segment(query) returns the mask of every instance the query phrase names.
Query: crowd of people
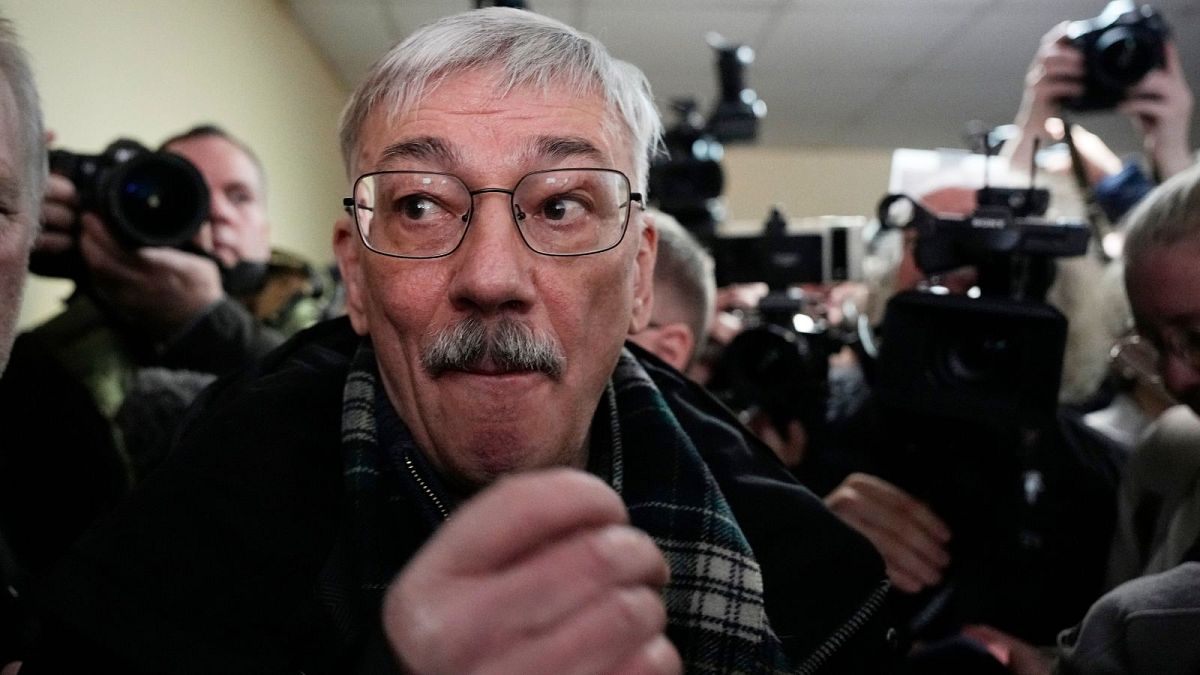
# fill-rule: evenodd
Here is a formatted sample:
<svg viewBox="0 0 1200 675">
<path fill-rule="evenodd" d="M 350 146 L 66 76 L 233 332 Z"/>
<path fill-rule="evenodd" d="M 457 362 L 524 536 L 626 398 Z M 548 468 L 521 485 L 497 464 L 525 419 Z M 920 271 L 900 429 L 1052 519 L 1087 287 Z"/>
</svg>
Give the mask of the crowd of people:
<svg viewBox="0 0 1200 675">
<path fill-rule="evenodd" d="M 713 256 L 647 193 L 651 162 L 663 128 L 646 77 L 590 36 L 531 11 L 491 7 L 446 17 L 415 31 L 379 60 L 349 98 L 338 133 L 350 191 L 332 237 L 336 274 L 271 245 L 265 169 L 248 143 L 209 123 L 163 140 L 158 151 L 185 159 L 201 175 L 209 197 L 203 227 L 181 247 L 133 246 L 79 200 L 81 186 L 47 169 L 47 141 L 32 73 L 11 25 L 0 20 L 0 507 L 0 664 L 3 675 L 81 672 L 164 673 L 1196 673 L 1200 659 L 1200 377 L 1200 174 L 1189 143 L 1194 100 L 1170 40 L 1163 65 L 1133 85 L 1117 108 L 1142 134 L 1144 157 L 1122 161 L 1097 137 L 1062 120 L 1062 102 L 1082 96 L 1087 64 L 1060 24 L 1047 33 L 1029 69 L 1013 137 L 1002 150 L 1014 167 L 1031 165 L 1039 147 L 1070 139 L 1080 191 L 1053 194 L 1055 208 L 1105 214 L 1111 239 L 1091 241 L 1086 264 L 1051 263 L 1044 307 L 1064 324 L 1060 403 L 1038 422 L 914 417 L 902 426 L 882 396 L 875 347 L 868 305 L 906 298 L 974 292 L 995 261 L 928 273 L 920 267 L 919 232 L 892 233 L 899 246 L 878 284 L 797 289 L 808 331 L 763 310 L 765 288 L 717 288 Z M 27 270 L 69 270 L 76 288 L 58 316 L 17 336 L 16 314 Z M 978 187 L 958 185 L 921 196 L 930 212 L 970 216 Z M 1105 279 L 1118 281 L 1123 321 L 1108 332 L 1087 321 Z M 1082 368 L 1099 346 L 1125 346 L 1143 358 L 1105 372 Z M 954 437 L 953 461 L 921 441 Z M 794 378 L 762 400 L 758 381 Z"/>
</svg>

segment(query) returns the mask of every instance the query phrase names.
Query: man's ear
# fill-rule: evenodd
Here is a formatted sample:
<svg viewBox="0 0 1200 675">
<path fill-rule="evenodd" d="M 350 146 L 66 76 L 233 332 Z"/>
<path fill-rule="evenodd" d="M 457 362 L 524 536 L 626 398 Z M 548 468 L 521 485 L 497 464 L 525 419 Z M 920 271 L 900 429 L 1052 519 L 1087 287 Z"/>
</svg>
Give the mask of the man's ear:
<svg viewBox="0 0 1200 675">
<path fill-rule="evenodd" d="M 669 323 L 642 332 L 632 337 L 631 339 L 681 372 L 685 369 L 689 362 L 694 349 L 695 341 L 690 328 L 685 323 Z"/>
<path fill-rule="evenodd" d="M 654 290 L 653 283 L 657 244 L 657 233 L 648 214 L 641 213 L 641 227 L 637 229 L 638 239 L 638 248 L 634 262 L 633 288 L 634 300 L 628 333 L 632 335 L 641 332 L 649 323 L 653 307 L 653 298 Z"/>
<path fill-rule="evenodd" d="M 342 280 L 345 285 L 346 309 L 355 332 L 362 336 L 369 332 L 369 323 L 365 309 L 365 285 L 363 279 L 361 265 L 362 245 L 353 219 L 348 216 L 342 216 L 335 223 L 333 234 L 333 248 Z"/>
</svg>

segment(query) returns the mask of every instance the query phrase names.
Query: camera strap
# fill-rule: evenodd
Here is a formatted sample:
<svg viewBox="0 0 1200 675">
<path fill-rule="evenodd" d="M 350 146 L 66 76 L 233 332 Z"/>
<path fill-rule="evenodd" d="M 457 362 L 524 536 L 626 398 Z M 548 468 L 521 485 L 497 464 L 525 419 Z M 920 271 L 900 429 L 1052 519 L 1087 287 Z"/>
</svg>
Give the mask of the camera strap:
<svg viewBox="0 0 1200 675">
<path fill-rule="evenodd" d="M 1076 125 L 1065 116 L 1061 116 L 1064 124 L 1066 142 L 1071 160 L 1072 174 L 1076 184 L 1084 198 L 1086 216 L 1091 229 L 1093 238 L 1097 245 L 1094 249 L 1102 262 L 1109 263 L 1112 259 L 1105 250 L 1103 244 L 1106 235 L 1112 232 L 1113 228 L 1096 198 L 1095 192 L 1089 182 L 1086 172 L 1084 161 L 1075 144 L 1073 135 Z"/>
</svg>

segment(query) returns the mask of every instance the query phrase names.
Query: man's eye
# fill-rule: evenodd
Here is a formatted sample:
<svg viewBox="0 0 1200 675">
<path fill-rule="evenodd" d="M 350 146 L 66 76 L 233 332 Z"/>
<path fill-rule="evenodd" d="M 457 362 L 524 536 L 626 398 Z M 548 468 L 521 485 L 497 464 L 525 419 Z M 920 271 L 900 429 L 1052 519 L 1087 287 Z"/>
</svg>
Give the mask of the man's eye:
<svg viewBox="0 0 1200 675">
<path fill-rule="evenodd" d="M 428 197 L 420 196 L 412 196 L 401 199 L 397 205 L 396 211 L 405 217 L 412 220 L 420 220 L 428 218 L 436 214 L 439 210 L 437 203 Z"/>
<path fill-rule="evenodd" d="M 544 202 L 540 211 L 541 216 L 547 220 L 556 221 L 572 220 L 580 217 L 586 212 L 586 208 L 579 201 L 575 199 L 564 197 L 557 197 L 549 199 Z"/>
</svg>

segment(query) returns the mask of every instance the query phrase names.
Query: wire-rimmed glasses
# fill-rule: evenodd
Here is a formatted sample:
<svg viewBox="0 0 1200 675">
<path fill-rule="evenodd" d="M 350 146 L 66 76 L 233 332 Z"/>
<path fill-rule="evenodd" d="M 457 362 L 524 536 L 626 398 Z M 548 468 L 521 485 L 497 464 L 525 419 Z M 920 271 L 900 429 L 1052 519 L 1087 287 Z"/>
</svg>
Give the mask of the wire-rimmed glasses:
<svg viewBox="0 0 1200 675">
<path fill-rule="evenodd" d="M 449 173 L 418 171 L 381 171 L 364 174 L 354 182 L 353 195 L 343 202 L 353 216 L 364 244 L 374 252 L 393 257 L 421 259 L 443 257 L 455 251 L 464 239 L 473 218 L 475 196 L 488 193 L 509 194 L 511 215 L 525 244 L 536 253 L 551 256 L 579 256 L 603 252 L 617 246 L 625 236 L 632 202 L 642 202 L 642 194 L 632 193 L 629 180 L 621 171 L 602 168 L 566 168 L 531 172 L 520 179 L 512 189 L 490 188 L 470 190 L 462 180 Z"/>
</svg>

